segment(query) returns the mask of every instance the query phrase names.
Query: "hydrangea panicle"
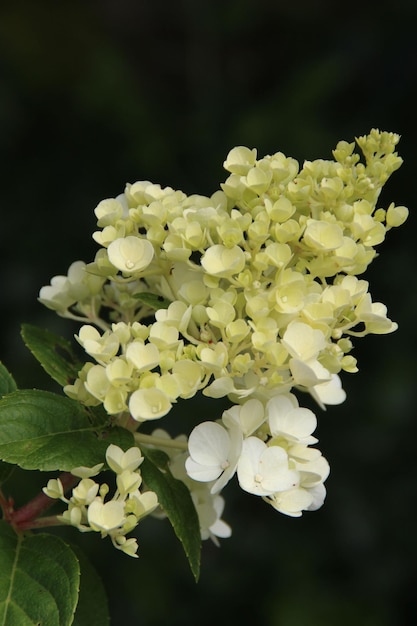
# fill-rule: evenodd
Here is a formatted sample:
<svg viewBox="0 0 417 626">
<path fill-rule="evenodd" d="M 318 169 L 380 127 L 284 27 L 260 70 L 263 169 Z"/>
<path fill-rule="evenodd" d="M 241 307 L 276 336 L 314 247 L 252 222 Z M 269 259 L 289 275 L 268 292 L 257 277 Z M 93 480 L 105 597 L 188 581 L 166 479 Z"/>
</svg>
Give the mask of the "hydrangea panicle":
<svg viewBox="0 0 417 626">
<path fill-rule="evenodd" d="M 356 138 L 356 142 L 339 141 L 330 160 L 305 161 L 303 165 L 280 152 L 259 158 L 257 150 L 241 146 L 231 149 L 224 162 L 228 177 L 211 196 L 191 195 L 143 180 L 127 185 L 122 195 L 101 201 L 95 211 L 98 229 L 93 236 L 100 248 L 91 264 L 75 261 L 65 276 L 56 276 L 40 291 L 39 300 L 60 315 L 83 323 L 76 338 L 88 356 L 76 379 L 63 389 L 68 395 L 86 405 L 102 405 L 114 423 L 137 431 L 138 439 L 146 446 L 157 440 L 162 450 L 179 449 L 170 455 L 171 470 L 188 486 L 199 515 L 202 538 L 229 537 L 230 529 L 220 518 L 225 503 L 220 493 L 235 474 L 243 490 L 259 496 L 277 510 L 292 517 L 322 506 L 329 463 L 314 446 L 317 418 L 311 410 L 300 406 L 295 393 L 307 391 L 322 409 L 345 401 L 341 375 L 359 370 L 351 353 L 354 339 L 370 334 L 388 334 L 397 328 L 383 304 L 372 300 L 368 282 L 360 278 L 374 258 L 388 231 L 405 223 L 408 208 L 390 203 L 386 210 L 379 205 L 381 188 L 402 162 L 396 151 L 399 135 L 374 129 L 367 135 Z M 82 479 L 69 500 L 64 518 L 81 529 L 110 535 L 115 546 L 134 556 L 135 544 L 124 536 L 129 528 L 156 506 L 156 497 L 139 491 L 141 454 L 137 448 L 124 452 L 110 445 L 106 462 L 117 475 L 117 494 L 109 501 L 85 469 L 79 475 Z M 141 434 L 142 423 L 167 418 L 175 402 L 193 399 L 200 391 L 206 399 L 227 398 L 231 405 L 223 413 L 196 425 L 185 441 Z M 51 497 L 63 498 L 59 483 L 49 481 L 47 490 Z"/>
</svg>

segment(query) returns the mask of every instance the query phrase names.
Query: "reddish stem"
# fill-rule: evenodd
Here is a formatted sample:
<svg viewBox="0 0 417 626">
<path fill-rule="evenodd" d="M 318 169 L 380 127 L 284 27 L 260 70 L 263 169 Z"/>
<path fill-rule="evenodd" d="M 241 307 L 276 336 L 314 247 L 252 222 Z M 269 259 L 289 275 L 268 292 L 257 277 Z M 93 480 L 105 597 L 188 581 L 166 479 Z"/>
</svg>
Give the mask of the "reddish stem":
<svg viewBox="0 0 417 626">
<path fill-rule="evenodd" d="M 54 516 L 45 516 L 40 518 L 19 523 L 18 529 L 19 531 L 30 530 L 65 524 L 62 520 L 59 520 L 57 516 L 53 515 Z"/>
<path fill-rule="evenodd" d="M 9 516 L 9 519 L 12 525 L 20 529 L 31 527 L 35 527 L 37 525 L 35 520 L 43 513 L 51 507 L 56 501 L 55 499 L 49 497 L 45 493 L 41 492 L 26 504 L 16 511 L 12 511 Z M 64 472 L 59 477 L 63 486 L 64 493 L 77 484 L 79 479 L 68 472 Z"/>
</svg>

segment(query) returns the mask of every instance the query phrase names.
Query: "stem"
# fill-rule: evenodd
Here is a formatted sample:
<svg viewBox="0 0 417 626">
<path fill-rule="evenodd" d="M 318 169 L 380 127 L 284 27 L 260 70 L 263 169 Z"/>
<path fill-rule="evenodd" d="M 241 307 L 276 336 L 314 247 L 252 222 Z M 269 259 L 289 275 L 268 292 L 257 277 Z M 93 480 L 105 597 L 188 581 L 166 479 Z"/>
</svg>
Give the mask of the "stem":
<svg viewBox="0 0 417 626">
<path fill-rule="evenodd" d="M 119 415 L 116 421 L 117 425 L 118 425 L 127 430 L 131 432 L 134 432 L 139 426 L 139 422 L 133 419 L 130 413 L 124 412 L 120 414 Z"/>
<path fill-rule="evenodd" d="M 168 439 L 161 437 L 156 437 L 149 435 L 138 433 L 134 433 L 135 442 L 139 444 L 142 443 L 149 445 L 153 445 L 157 447 L 174 448 L 182 450 L 188 450 L 188 443 L 183 441 L 173 440 L 175 439 Z"/>
<path fill-rule="evenodd" d="M 104 332 L 109 330 L 109 325 L 104 322 L 101 318 L 97 317 L 87 316 L 82 316 L 72 313 L 68 308 L 62 316 L 68 319 L 86 324 L 94 324 Z"/>
<path fill-rule="evenodd" d="M 57 515 L 52 515 L 54 516 L 43 517 L 36 519 L 26 521 L 19 524 L 19 530 L 28 530 L 49 527 L 56 526 L 67 525 L 65 521 L 60 520 Z"/>
<path fill-rule="evenodd" d="M 36 519 L 44 512 L 50 508 L 56 501 L 55 499 L 48 497 L 45 493 L 41 492 L 26 504 L 10 515 L 10 520 L 13 525 L 19 528 L 36 527 L 40 521 Z M 64 472 L 59 477 L 63 486 L 64 493 L 77 484 L 79 479 L 68 472 Z"/>
</svg>

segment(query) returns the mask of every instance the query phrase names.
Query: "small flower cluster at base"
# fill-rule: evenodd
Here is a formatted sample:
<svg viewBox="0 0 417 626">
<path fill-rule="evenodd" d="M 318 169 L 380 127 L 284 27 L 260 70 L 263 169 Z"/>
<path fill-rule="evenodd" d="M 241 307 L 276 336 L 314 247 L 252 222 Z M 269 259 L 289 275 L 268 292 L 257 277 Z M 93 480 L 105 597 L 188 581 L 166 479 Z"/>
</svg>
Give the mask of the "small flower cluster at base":
<svg viewBox="0 0 417 626">
<path fill-rule="evenodd" d="M 137 557 L 138 544 L 136 538 L 125 538 L 136 527 L 140 520 L 154 511 L 158 505 L 157 495 L 151 491 L 140 492 L 142 480 L 141 474 L 138 468 L 143 460 L 139 447 L 132 447 L 125 452 L 116 445 L 111 444 L 106 450 L 106 460 L 109 467 L 116 475 L 116 490 L 111 499 L 107 498 L 111 489 L 107 483 L 98 483 L 91 479 L 101 471 L 103 464 L 96 465 L 92 468 L 82 467 L 75 468 L 70 472 L 81 479 L 77 486 L 73 489 L 71 497 L 67 499 L 64 494 L 62 484 L 59 479 L 51 479 L 43 490 L 46 495 L 51 498 L 59 499 L 69 506 L 59 519 L 74 526 L 82 532 L 94 531 L 100 533 L 102 537 L 110 536 L 114 547 L 133 557 Z"/>
</svg>

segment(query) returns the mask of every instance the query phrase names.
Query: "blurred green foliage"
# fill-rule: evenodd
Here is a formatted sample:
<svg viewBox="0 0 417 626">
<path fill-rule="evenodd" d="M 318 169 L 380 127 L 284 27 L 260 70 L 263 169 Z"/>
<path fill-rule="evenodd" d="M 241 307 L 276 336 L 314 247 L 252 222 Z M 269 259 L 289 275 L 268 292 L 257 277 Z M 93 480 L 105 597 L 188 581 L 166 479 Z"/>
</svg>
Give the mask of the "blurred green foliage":
<svg viewBox="0 0 417 626">
<path fill-rule="evenodd" d="M 180 548 L 166 523 L 145 519 L 139 536 L 141 558 L 137 562 L 117 553 L 98 539 L 67 532 L 68 540 L 78 541 L 92 557 L 109 591 L 114 624 L 201 626 L 242 621 L 260 626 L 411 626 L 417 622 L 416 594 L 417 552 L 414 527 L 416 507 L 415 324 L 416 307 L 414 182 L 417 140 L 416 118 L 417 52 L 416 38 L 417 4 L 407 1 L 335 5 L 327 1 L 287 3 L 270 0 L 119 1 L 77 0 L 65 2 L 18 0 L 0 7 L 0 150 L 2 174 L 0 268 L 2 293 L 0 358 L 13 373 L 20 387 L 51 386 L 19 338 L 20 323 L 29 322 L 70 337 L 78 329 L 37 304 L 38 289 L 76 259 L 90 260 L 97 249 L 91 237 L 96 225 L 93 210 L 99 200 L 120 194 L 126 182 L 147 179 L 191 193 L 211 193 L 225 177 L 221 163 L 233 145 L 257 147 L 260 155 L 280 150 L 299 159 L 329 158 L 338 139 L 351 140 L 375 127 L 402 134 L 399 151 L 406 162 L 384 189 L 381 206 L 393 201 L 411 207 L 408 224 L 389 235 L 368 275 L 374 299 L 383 301 L 400 329 L 393 335 L 356 341 L 360 373 L 343 378 L 349 396 L 345 404 L 318 414 L 320 447 L 332 466 L 324 509 L 295 520 L 286 518 L 232 486 L 227 486 L 225 519 L 231 523 L 235 534 L 220 547 L 204 545 L 201 582 L 195 586 Z M 11 483 L 21 499 L 30 491 L 26 472 L 16 471 Z M 207 399 L 199 409 L 213 418 Z"/>
</svg>

